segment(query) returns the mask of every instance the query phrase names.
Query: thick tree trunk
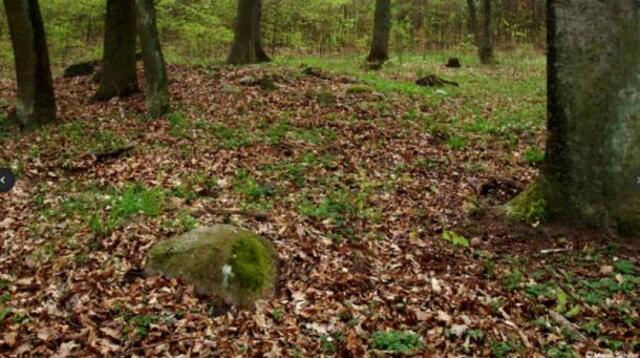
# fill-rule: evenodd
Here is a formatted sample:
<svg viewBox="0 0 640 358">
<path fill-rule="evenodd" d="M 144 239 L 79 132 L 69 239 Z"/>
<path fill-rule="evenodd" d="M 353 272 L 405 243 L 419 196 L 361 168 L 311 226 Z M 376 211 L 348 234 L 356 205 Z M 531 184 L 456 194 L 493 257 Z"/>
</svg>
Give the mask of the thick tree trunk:
<svg viewBox="0 0 640 358">
<path fill-rule="evenodd" d="M 147 98 L 147 106 L 149 115 L 153 117 L 159 117 L 166 113 L 170 110 L 170 105 L 167 74 L 156 23 L 156 17 L 154 5 L 154 0 L 135 0 L 139 36 L 142 50 L 145 74 L 145 90 Z"/>
<path fill-rule="evenodd" d="M 56 117 L 56 106 L 45 33 L 37 0 L 4 0 L 4 5 L 8 20 L 11 38 L 14 50 L 17 82 L 18 83 L 16 113 L 22 126 L 31 127 L 54 121 Z"/>
<path fill-rule="evenodd" d="M 262 13 L 262 0 L 255 0 L 254 9 L 254 13 L 253 17 L 254 23 L 253 29 L 254 31 L 255 45 L 256 57 L 258 62 L 270 62 L 271 58 L 268 56 L 263 48 L 261 39 L 262 35 L 261 33 Z"/>
<path fill-rule="evenodd" d="M 100 85 L 94 97 L 97 100 L 107 100 L 118 96 L 123 97 L 132 94 L 138 90 L 136 71 L 136 15 L 135 4 L 130 0 L 108 0 L 105 24 L 105 30 L 103 60 L 102 71 L 100 75 Z"/>
<path fill-rule="evenodd" d="M 486 64 L 493 62 L 493 55 L 492 14 L 492 0 L 482 0 L 483 24 L 482 35 L 480 41 L 478 50 L 481 63 Z"/>
<path fill-rule="evenodd" d="M 552 218 L 566 222 L 613 228 L 637 235 L 640 229 L 640 75 L 640 10 L 634 1 L 626 0 L 595 1 L 591 0 L 557 0 L 548 2 L 548 113 L 548 135 L 545 165 L 538 185 L 547 210 Z"/>
<path fill-rule="evenodd" d="M 230 54 L 228 58 L 228 63 L 233 64 L 249 64 L 261 62 L 270 61 L 270 59 L 262 48 L 261 41 L 261 30 L 260 32 L 262 13 L 262 0 L 239 0 L 237 10 L 237 15 L 235 29 L 234 40 Z"/>
<path fill-rule="evenodd" d="M 469 15 L 469 30 L 473 35 L 476 46 L 479 46 L 480 42 L 480 37 L 478 21 L 476 3 L 475 5 L 475 0 L 467 0 L 467 3 Z"/>
<path fill-rule="evenodd" d="M 376 0 L 376 4 L 373 35 L 370 53 L 367 58 L 367 62 L 374 62 L 381 63 L 385 61 L 389 58 L 389 41 L 391 25 L 391 9 L 390 0 Z"/>
</svg>

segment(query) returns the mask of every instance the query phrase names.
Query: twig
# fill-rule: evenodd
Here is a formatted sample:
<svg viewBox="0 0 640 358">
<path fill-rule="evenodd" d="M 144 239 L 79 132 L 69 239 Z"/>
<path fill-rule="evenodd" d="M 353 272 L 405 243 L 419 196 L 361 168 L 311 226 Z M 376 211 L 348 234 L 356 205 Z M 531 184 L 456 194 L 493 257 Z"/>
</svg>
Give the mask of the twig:
<svg viewBox="0 0 640 358">
<path fill-rule="evenodd" d="M 582 341 L 588 341 L 588 338 L 582 333 L 580 331 L 577 326 L 570 322 L 565 317 L 553 310 L 549 310 L 549 314 L 554 321 L 559 325 L 566 329 L 571 333 L 576 335 Z"/>
<path fill-rule="evenodd" d="M 544 254 L 557 253 L 569 251 L 566 249 L 559 248 L 561 249 L 548 249 L 542 250 L 541 249 L 540 254 L 546 255 Z"/>
<path fill-rule="evenodd" d="M 167 340 L 163 341 L 153 344 L 134 348 L 129 349 L 123 352 L 120 356 L 121 357 L 125 357 L 131 354 L 132 353 L 139 351 L 145 351 L 149 349 L 155 348 L 162 345 L 167 344 L 180 342 L 185 341 L 200 339 L 204 338 L 203 337 L 199 337 L 187 336 L 189 337 L 184 337 L 180 338 Z"/>
</svg>

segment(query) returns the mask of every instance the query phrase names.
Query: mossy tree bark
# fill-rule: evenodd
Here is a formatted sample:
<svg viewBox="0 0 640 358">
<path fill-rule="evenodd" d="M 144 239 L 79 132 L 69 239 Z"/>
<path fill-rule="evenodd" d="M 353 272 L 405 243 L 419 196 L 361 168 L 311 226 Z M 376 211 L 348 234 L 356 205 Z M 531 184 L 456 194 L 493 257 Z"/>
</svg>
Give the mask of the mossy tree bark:
<svg viewBox="0 0 640 358">
<path fill-rule="evenodd" d="M 483 21 L 482 32 L 478 46 L 478 50 L 479 56 L 481 63 L 485 64 L 489 64 L 493 62 L 493 46 L 492 23 L 492 0 L 482 0 L 482 5 Z"/>
<path fill-rule="evenodd" d="M 100 75 L 100 85 L 93 99 L 103 101 L 115 97 L 122 97 L 127 96 L 138 91 L 136 71 L 136 15 L 135 4 L 130 0 L 108 0 L 105 22 L 105 30 L 102 71 Z"/>
<path fill-rule="evenodd" d="M 234 37 L 234 41 L 228 59 L 228 63 L 233 64 L 249 64 L 270 61 L 270 59 L 264 50 L 261 44 L 261 32 L 262 4 L 262 0 L 239 0 L 237 9 L 237 13 Z"/>
<path fill-rule="evenodd" d="M 18 119 L 23 127 L 32 127 L 54 121 L 56 117 L 56 108 L 53 84 L 50 67 L 46 38 L 38 1 L 34 0 L 4 0 L 4 5 L 8 20 L 10 33 L 14 51 L 17 85 L 17 99 L 16 112 Z"/>
<path fill-rule="evenodd" d="M 390 0 L 376 0 L 376 6 L 375 10 L 373 34 L 370 53 L 367 58 L 367 62 L 381 63 L 386 61 L 389 57 L 389 41 L 391 25 L 391 7 Z"/>
<path fill-rule="evenodd" d="M 142 50 L 145 74 L 145 90 L 147 98 L 147 107 L 149 115 L 153 117 L 159 117 L 166 113 L 170 110 L 170 104 L 166 66 L 163 55 L 156 23 L 156 16 L 153 0 L 135 0 L 136 12 L 139 36 Z"/>
<path fill-rule="evenodd" d="M 639 234 L 640 226 L 640 38 L 640 10 L 633 0 L 594 1 L 590 0 L 556 0 L 548 3 L 548 98 L 548 135 L 545 163 L 539 183 L 548 213 L 552 218 L 566 222 L 618 229 L 622 232 Z"/>
</svg>

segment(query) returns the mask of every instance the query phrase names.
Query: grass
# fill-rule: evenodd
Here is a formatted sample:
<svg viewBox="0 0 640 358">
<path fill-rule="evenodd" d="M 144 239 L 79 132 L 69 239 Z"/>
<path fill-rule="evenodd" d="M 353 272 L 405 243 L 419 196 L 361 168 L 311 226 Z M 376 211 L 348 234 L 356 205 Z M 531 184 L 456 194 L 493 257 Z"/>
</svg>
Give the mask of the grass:
<svg viewBox="0 0 640 358">
<path fill-rule="evenodd" d="M 420 349 L 423 345 L 421 337 L 410 331 L 401 331 L 391 330 L 393 331 L 375 332 L 370 339 L 372 349 L 401 353 L 409 353 L 415 350 Z"/>
</svg>

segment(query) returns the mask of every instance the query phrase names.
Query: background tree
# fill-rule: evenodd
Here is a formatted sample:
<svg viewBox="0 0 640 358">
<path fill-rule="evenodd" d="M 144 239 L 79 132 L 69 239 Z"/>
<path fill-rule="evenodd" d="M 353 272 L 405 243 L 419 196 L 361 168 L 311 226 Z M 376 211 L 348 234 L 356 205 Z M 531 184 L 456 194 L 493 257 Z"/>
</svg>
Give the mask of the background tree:
<svg viewBox="0 0 640 358">
<path fill-rule="evenodd" d="M 578 223 L 602 227 L 613 227 L 629 232 L 640 229 L 640 93 L 640 36 L 640 10 L 632 0 L 611 0 L 604 2 L 588 0 L 558 0 L 548 2 L 548 97 L 548 135 L 545 165 L 539 182 L 512 202 L 508 207 L 510 214 L 517 214 L 531 206 L 542 203 L 552 218 L 572 223 Z"/>
<path fill-rule="evenodd" d="M 8 20 L 9 28 L 14 51 L 16 74 L 18 87 L 17 92 L 17 101 L 16 110 L 17 118 L 24 127 L 30 127 L 49 122 L 54 121 L 56 117 L 56 106 L 45 33 L 39 7 L 38 0 L 4 0 L 4 5 Z"/>
<path fill-rule="evenodd" d="M 493 45 L 492 22 L 492 0 L 482 0 L 483 25 L 482 28 L 482 36 L 480 37 L 479 48 L 478 47 L 480 61 L 484 64 L 490 64 L 493 60 Z"/>
<path fill-rule="evenodd" d="M 100 84 L 94 98 L 98 100 L 106 100 L 118 96 L 122 97 L 132 94 L 138 90 L 136 71 L 136 25 L 135 4 L 130 0 L 107 0 L 107 8 L 105 22 L 105 31 L 102 70 L 100 74 Z"/>
<path fill-rule="evenodd" d="M 143 57 L 145 74 L 145 90 L 147 98 L 147 106 L 150 117 L 158 117 L 168 112 L 170 108 L 168 82 L 166 70 L 166 66 L 160 43 L 156 22 L 156 17 L 154 4 L 154 0 L 135 0 L 136 14 L 138 21 L 138 28 Z"/>
<path fill-rule="evenodd" d="M 368 62 L 375 62 L 380 63 L 386 61 L 389 57 L 389 41 L 391 25 L 391 7 L 390 0 L 376 0 L 376 6 L 375 10 L 373 34 L 371 45 L 371 49 L 367 59 Z"/>
<path fill-rule="evenodd" d="M 477 10 L 475 0 L 467 0 L 467 7 L 469 16 L 468 19 L 468 24 L 469 30 L 472 35 L 474 39 L 475 44 L 479 47 L 480 43 L 480 37 L 478 19 L 477 14 Z"/>
<path fill-rule="evenodd" d="M 234 40 L 228 60 L 230 64 L 246 64 L 262 62 L 270 60 L 263 49 L 261 43 L 261 32 L 262 4 L 261 0 L 239 0 L 238 2 L 236 23 L 235 27 Z"/>
</svg>

